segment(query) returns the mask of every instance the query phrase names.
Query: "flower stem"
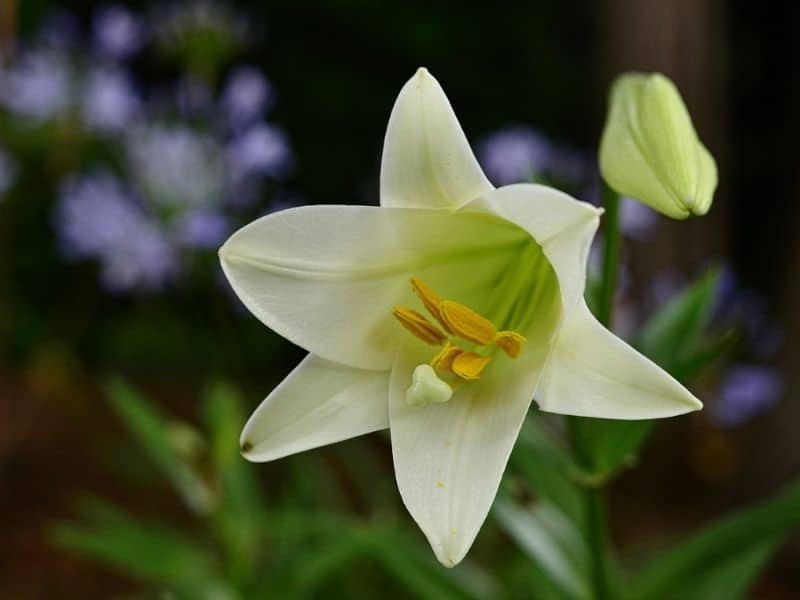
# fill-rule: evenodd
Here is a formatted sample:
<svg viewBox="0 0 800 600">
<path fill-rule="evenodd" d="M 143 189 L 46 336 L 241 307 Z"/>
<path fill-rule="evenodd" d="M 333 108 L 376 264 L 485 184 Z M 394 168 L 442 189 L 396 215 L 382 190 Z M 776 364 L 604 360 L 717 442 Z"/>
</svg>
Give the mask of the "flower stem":
<svg viewBox="0 0 800 600">
<path fill-rule="evenodd" d="M 591 560 L 591 579 L 595 600 L 608 600 L 614 597 L 610 579 L 608 529 L 605 490 L 602 485 L 584 487 L 586 538 Z M 621 238 L 619 221 L 620 196 L 603 183 L 603 200 L 605 211 L 604 225 L 605 223 L 603 262 L 603 268 L 597 318 L 604 325 L 610 328 L 613 322 L 614 304 L 616 292 L 619 255 Z M 581 448 L 579 437 L 574 435 L 575 449 L 579 459 L 591 463 L 591 457 L 587 455 L 588 448 Z M 574 434 L 577 424 L 573 416 L 571 424 Z"/>
<path fill-rule="evenodd" d="M 603 203 L 605 210 L 604 222 L 605 226 L 604 237 L 603 268 L 597 318 L 604 325 L 609 328 L 613 325 L 614 302 L 616 293 L 620 243 L 620 224 L 619 220 L 620 202 L 620 196 L 604 183 L 603 188 Z"/>
</svg>

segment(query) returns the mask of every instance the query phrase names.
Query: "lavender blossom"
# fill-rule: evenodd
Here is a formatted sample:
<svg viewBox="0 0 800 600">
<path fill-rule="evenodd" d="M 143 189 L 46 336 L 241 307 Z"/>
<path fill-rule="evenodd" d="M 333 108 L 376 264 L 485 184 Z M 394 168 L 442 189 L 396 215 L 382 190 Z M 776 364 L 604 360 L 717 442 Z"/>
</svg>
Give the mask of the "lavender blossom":
<svg viewBox="0 0 800 600">
<path fill-rule="evenodd" d="M 102 8 L 95 15 L 93 21 L 93 32 L 95 45 L 99 53 L 115 60 L 123 60 L 133 55 L 142 48 L 146 40 L 146 28 L 142 19 L 119 4 Z"/>
<path fill-rule="evenodd" d="M 169 241 L 156 224 L 149 219 L 113 175 L 98 173 L 69 182 L 61 191 L 55 221 L 64 254 L 70 259 L 93 258 L 100 262 L 103 285 L 112 292 L 153 291 L 160 289 L 178 274 L 178 260 Z"/>
<path fill-rule="evenodd" d="M 49 50 L 38 50 L 22 55 L 19 61 L 4 73 L 0 86 L 0 100 L 11 111 L 25 117 L 37 120 L 47 120 L 59 116 L 69 108 L 72 100 L 72 76 L 70 64 L 63 56 Z"/>
<path fill-rule="evenodd" d="M 278 178 L 286 174 L 292 163 L 292 158 L 286 135 L 279 127 L 261 123 L 252 127 L 230 143 L 227 152 L 233 182 L 238 182 L 249 176 L 256 175 L 265 175 Z"/>
<path fill-rule="evenodd" d="M 117 68 L 98 68 L 89 73 L 84 90 L 82 111 L 84 120 L 89 128 L 103 132 L 114 132 L 122 130 L 129 125 L 140 110 L 140 100 L 127 74 Z"/>
<path fill-rule="evenodd" d="M 205 250 L 216 248 L 221 244 L 230 232 L 230 226 L 227 218 L 219 212 L 207 211 L 199 211 L 186 214 L 178 225 L 178 240 L 184 247 Z"/>
<path fill-rule="evenodd" d="M 632 198 L 626 197 L 622 197 L 620 203 L 620 226 L 623 233 L 634 240 L 643 241 L 649 237 L 658 222 L 658 214 L 654 210 L 642 203 Z"/>
<path fill-rule="evenodd" d="M 512 126 L 495 132 L 478 144 L 477 153 L 480 161 L 489 178 L 499 185 L 530 181 L 536 176 L 540 175 L 548 168 L 553 147 L 549 140 L 537 132 L 525 126 Z"/>
<path fill-rule="evenodd" d="M 126 154 L 133 178 L 141 189 L 144 198 L 152 209 L 162 214 L 190 208 L 197 209 L 213 207 L 219 203 L 225 187 L 225 174 L 221 150 L 212 138 L 201 134 L 186 126 L 150 124 L 135 129 L 129 137 L 126 147 Z"/>
<path fill-rule="evenodd" d="M 725 373 L 721 382 L 718 399 L 710 408 L 710 417 L 714 423 L 721 427 L 733 427 L 744 423 L 773 406 L 779 401 L 783 391 L 783 383 L 778 371 L 772 368 L 753 365 L 736 365 Z"/>
<path fill-rule="evenodd" d="M 240 128 L 249 124 L 258 119 L 271 101 L 273 96 L 273 90 L 263 73 L 254 67 L 247 66 L 240 68 L 233 72 L 229 78 L 223 93 L 222 104 L 230 122 L 234 128 Z"/>
</svg>

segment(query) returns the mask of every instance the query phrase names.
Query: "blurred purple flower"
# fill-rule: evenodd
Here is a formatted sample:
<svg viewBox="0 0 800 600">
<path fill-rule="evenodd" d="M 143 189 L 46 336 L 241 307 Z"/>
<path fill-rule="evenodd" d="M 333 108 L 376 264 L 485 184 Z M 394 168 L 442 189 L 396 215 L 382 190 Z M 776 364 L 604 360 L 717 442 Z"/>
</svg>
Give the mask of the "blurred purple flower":
<svg viewBox="0 0 800 600">
<path fill-rule="evenodd" d="M 215 248 L 221 244 L 230 231 L 230 227 L 227 219 L 223 214 L 216 212 L 203 211 L 187 214 L 179 224 L 178 239 L 183 246 L 196 249 L 208 249 Z"/>
<path fill-rule="evenodd" d="M 544 176 L 556 182 L 574 185 L 584 184 L 589 170 L 588 161 L 581 153 L 554 143 L 533 129 L 522 125 L 517 125 L 500 129 L 480 142 L 477 147 L 477 155 L 489 178 L 499 185 L 531 181 Z"/>
<path fill-rule="evenodd" d="M 635 199 L 627 197 L 622 197 L 620 204 L 620 226 L 623 233 L 633 239 L 640 241 L 646 240 L 652 232 L 658 222 L 658 214 L 653 210 Z"/>
<path fill-rule="evenodd" d="M 753 365 L 736 365 L 725 373 L 720 384 L 719 396 L 710 409 L 710 419 L 717 425 L 721 427 L 733 427 L 744 423 L 776 404 L 780 399 L 783 392 L 783 383 L 778 371 L 772 368 Z"/>
<path fill-rule="evenodd" d="M 142 192 L 143 198 L 155 212 L 208 208 L 220 205 L 225 187 L 225 172 L 221 150 L 214 139 L 183 125 L 163 125 L 153 123 L 134 129 L 127 140 L 126 151 L 133 181 Z"/>
<path fill-rule="evenodd" d="M 160 289 L 178 274 L 178 259 L 168 239 L 143 212 L 114 176 L 106 173 L 99 173 L 71 181 L 62 189 L 57 209 L 55 225 L 58 231 L 63 252 L 68 259 L 93 258 L 100 260 L 103 284 L 112 292 L 153 291 Z"/>
<path fill-rule="evenodd" d="M 548 168 L 553 148 L 549 140 L 537 132 L 525 126 L 512 126 L 500 130 L 490 135 L 478 144 L 477 151 L 479 159 L 489 178 L 499 185 L 529 181 L 535 176 L 540 175 Z"/>
<path fill-rule="evenodd" d="M 262 114 L 272 100 L 273 92 L 271 85 L 261 71 L 252 66 L 246 66 L 238 69 L 231 74 L 224 90 L 222 100 L 222 105 L 231 124 L 236 128 L 245 126 L 260 118 Z"/>
<path fill-rule="evenodd" d="M 0 148 L 0 200 L 2 199 L 2 195 L 14 184 L 18 173 L 18 165 L 12 156 L 2 148 Z"/>
<path fill-rule="evenodd" d="M 72 99 L 71 70 L 70 65 L 64 57 L 53 51 L 45 50 L 37 50 L 25 54 L 3 74 L 3 78 L 0 82 L 0 100 L 11 111 L 26 117 L 41 120 L 54 118 L 69 108 Z"/>
<path fill-rule="evenodd" d="M 85 86 L 83 98 L 83 119 L 90 128 L 100 131 L 111 132 L 123 130 L 131 122 L 138 112 L 140 107 L 140 100 L 127 74 L 118 68 L 98 68 L 89 73 Z"/>
<path fill-rule="evenodd" d="M 286 135 L 279 127 L 261 123 L 250 128 L 240 136 L 232 141 L 229 145 L 227 154 L 234 182 L 238 182 L 251 175 L 261 174 L 273 177 L 279 177 L 285 174 L 292 164 L 292 158 Z"/>
<path fill-rule="evenodd" d="M 116 60 L 124 60 L 139 51 L 145 43 L 146 31 L 143 19 L 122 6 L 118 5 L 102 7 L 95 15 L 93 21 L 93 33 L 96 47 L 101 54 Z"/>
</svg>

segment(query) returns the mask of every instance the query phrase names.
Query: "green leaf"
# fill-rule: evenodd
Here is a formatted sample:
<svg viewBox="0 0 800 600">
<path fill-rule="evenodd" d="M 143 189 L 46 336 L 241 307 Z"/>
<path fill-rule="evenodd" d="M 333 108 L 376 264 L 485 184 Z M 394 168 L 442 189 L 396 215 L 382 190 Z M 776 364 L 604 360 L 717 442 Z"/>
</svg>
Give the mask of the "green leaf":
<svg viewBox="0 0 800 600">
<path fill-rule="evenodd" d="M 719 269 L 711 269 L 701 278 L 669 302 L 649 320 L 634 343 L 635 347 L 678 379 L 685 382 L 726 350 L 732 339 L 728 336 L 708 340 L 708 329 L 717 297 L 720 274 Z M 626 463 L 634 460 L 636 453 L 653 428 L 653 421 L 627 421 L 608 419 L 572 418 L 572 432 L 582 465 L 591 472 L 600 477 L 608 475 Z"/>
<path fill-rule="evenodd" d="M 721 588 L 732 583 L 724 580 L 727 574 L 736 573 L 739 580 L 733 584 L 734 594 L 741 593 L 759 572 L 776 546 L 795 529 L 800 527 L 800 482 L 793 484 L 771 500 L 727 517 L 697 533 L 687 541 L 653 561 L 635 581 L 631 596 L 635 600 L 647 600 L 682 599 L 686 597 L 682 592 L 688 589 L 700 589 L 720 582 Z M 707 597 L 735 598 L 724 593 Z"/>
<path fill-rule="evenodd" d="M 579 525 L 583 522 L 584 513 L 581 492 L 575 482 L 575 477 L 579 470 L 567 450 L 549 435 L 545 429 L 542 416 L 533 414 L 525 420 L 511 457 L 512 468 L 518 471 L 532 487 L 538 497 L 556 506 L 575 523 Z"/>
<path fill-rule="evenodd" d="M 710 569 L 699 578 L 687 583 L 683 588 L 675 591 L 673 596 L 682 600 L 705 600 L 711 598 L 723 598 L 727 600 L 736 600 L 740 598 L 744 598 L 749 588 L 773 556 L 781 540 L 776 539 L 754 546 L 750 549 L 735 556 L 721 564 L 716 568 Z"/>
<path fill-rule="evenodd" d="M 589 582 L 587 576 L 589 572 L 589 556 L 587 548 L 579 530 L 556 508 L 546 503 L 540 503 L 532 510 L 523 509 L 506 498 L 498 498 L 492 512 L 507 532 L 538 566 L 549 579 L 552 586 L 558 590 L 561 598 L 579 600 L 592 598 Z"/>
<path fill-rule="evenodd" d="M 189 462 L 182 454 L 187 445 L 197 444 L 196 434 L 188 426 L 182 425 L 177 427 L 164 416 L 142 396 L 136 392 L 121 378 L 113 377 L 106 383 L 106 391 L 110 401 L 130 431 L 153 462 L 157 465 L 179 493 L 189 507 L 196 512 L 206 514 L 212 506 L 214 499 L 210 489 L 202 477 L 192 467 Z"/>
<path fill-rule="evenodd" d="M 609 475 L 621 466 L 634 460 L 635 453 L 646 439 L 653 427 L 653 421 L 649 420 L 633 421 L 579 417 L 572 417 L 571 421 L 572 425 L 572 433 L 581 465 L 594 476 L 601 479 Z"/>
<path fill-rule="evenodd" d="M 474 583 L 486 584 L 490 587 L 495 587 L 486 573 L 470 586 L 458 578 L 463 575 L 469 563 L 464 563 L 456 570 L 449 570 L 442 567 L 432 556 L 429 549 L 399 534 L 393 528 L 373 526 L 360 532 L 360 538 L 370 553 L 383 567 L 386 572 L 392 576 L 417 598 L 435 598 L 459 600 L 477 600 L 488 596 L 487 590 L 477 592 L 481 586 Z"/>
<path fill-rule="evenodd" d="M 116 508 L 98 499 L 90 499 L 84 502 L 81 509 L 86 525 L 62 523 L 55 526 L 52 533 L 55 542 L 65 548 L 75 551 L 149 583 L 170 586 L 188 597 L 209 598 L 217 593 L 224 594 L 218 597 L 232 597 L 227 587 L 217 575 L 217 567 L 213 557 L 200 542 L 164 524 L 135 519 Z"/>
<path fill-rule="evenodd" d="M 663 306 L 645 325 L 634 344 L 640 351 L 674 375 L 677 368 L 691 359 L 695 350 L 702 340 L 710 323 L 717 297 L 717 290 L 720 279 L 720 270 L 711 268 L 705 275 Z"/>
<path fill-rule="evenodd" d="M 211 435 L 211 457 L 219 496 L 213 516 L 214 529 L 226 554 L 230 577 L 241 586 L 250 585 L 255 577 L 254 569 L 263 552 L 267 521 L 266 505 L 255 472 L 256 467 L 242 458 L 239 449 L 239 436 L 245 422 L 241 397 L 233 387 L 218 381 L 210 389 L 205 398 L 204 413 L 206 425 Z"/>
</svg>

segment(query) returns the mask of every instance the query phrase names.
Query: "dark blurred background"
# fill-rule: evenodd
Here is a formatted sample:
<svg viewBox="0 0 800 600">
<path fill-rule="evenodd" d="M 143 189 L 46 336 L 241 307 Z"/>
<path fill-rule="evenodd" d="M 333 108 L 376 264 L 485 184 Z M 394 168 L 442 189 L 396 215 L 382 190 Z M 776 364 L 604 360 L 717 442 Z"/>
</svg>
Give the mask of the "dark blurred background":
<svg viewBox="0 0 800 600">
<path fill-rule="evenodd" d="M 622 549 L 673 537 L 724 511 L 768 495 L 800 470 L 800 413 L 795 390 L 800 390 L 800 239 L 794 230 L 800 216 L 800 71 L 795 67 L 800 10 L 797 4 L 710 0 L 490 3 L 336 1 L 123 3 L 0 0 L 0 475 L 0 597 L 107 597 L 140 589 L 135 581 L 52 543 L 51 527 L 73 515 L 75 499 L 88 492 L 182 525 L 190 518 L 126 444 L 127 432 L 105 398 L 107 377 L 123 375 L 172 418 L 197 425 L 199 400 L 212 381 L 223 379 L 238 386 L 246 415 L 303 355 L 263 327 L 240 307 L 220 276 L 214 250 L 230 231 L 267 211 L 308 203 L 377 203 L 377 180 L 383 134 L 394 97 L 418 66 L 424 65 L 440 80 L 489 175 L 498 184 L 540 175 L 559 181 L 578 198 L 594 201 L 596 152 L 609 83 L 616 74 L 629 69 L 664 72 L 678 84 L 701 136 L 719 162 L 720 183 L 710 215 L 679 224 L 632 206 L 629 211 L 619 326 L 623 335 L 712 264 L 724 272 L 720 304 L 734 312 L 745 341 L 727 368 L 696 384 L 708 408 L 703 414 L 661 424 L 639 460 L 612 489 L 613 536 Z M 288 465 L 247 466 L 273 497 L 314 498 L 316 510 L 369 515 L 377 504 L 400 515 L 386 439 L 375 437 L 304 455 Z M 754 598 L 796 598 L 800 592 L 798 540 L 784 549 L 758 586 Z M 384 491 L 365 493 L 341 467 L 366 448 Z M 328 499 L 300 489 L 316 480 L 344 479 L 341 496 Z M 494 542 L 478 539 L 477 556 L 491 555 Z M 113 195 L 114 208 L 96 204 Z"/>
</svg>

